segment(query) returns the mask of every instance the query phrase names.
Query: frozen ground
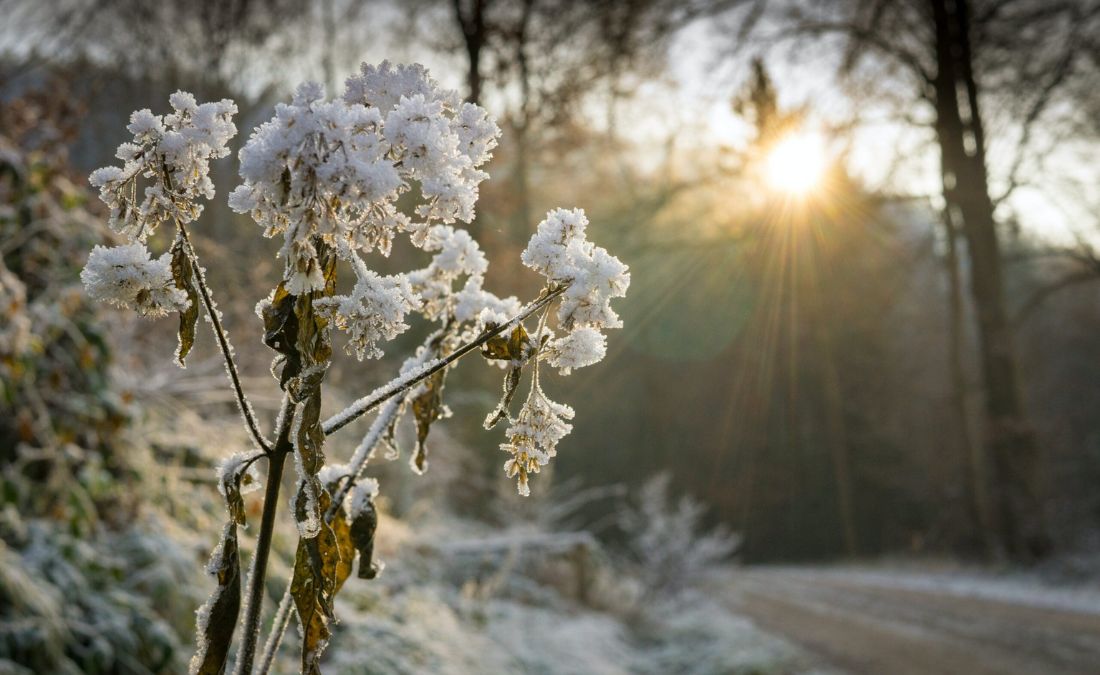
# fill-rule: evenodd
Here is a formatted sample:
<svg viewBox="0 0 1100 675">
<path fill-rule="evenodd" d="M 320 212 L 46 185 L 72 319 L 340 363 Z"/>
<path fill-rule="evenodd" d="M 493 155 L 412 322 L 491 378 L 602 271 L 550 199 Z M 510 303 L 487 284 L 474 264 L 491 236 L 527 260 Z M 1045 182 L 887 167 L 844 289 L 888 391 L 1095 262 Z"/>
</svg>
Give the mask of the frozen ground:
<svg viewBox="0 0 1100 675">
<path fill-rule="evenodd" d="M 954 673 L 1012 675 L 1100 673 L 1100 595 L 1094 586 L 1052 587 L 1031 576 L 982 574 L 972 571 L 932 572 L 901 569 L 778 567 L 742 569 L 720 583 L 731 609 L 754 620 L 760 627 L 797 643 L 812 654 L 815 661 L 850 673 L 888 673 L 895 675 Z"/>
</svg>

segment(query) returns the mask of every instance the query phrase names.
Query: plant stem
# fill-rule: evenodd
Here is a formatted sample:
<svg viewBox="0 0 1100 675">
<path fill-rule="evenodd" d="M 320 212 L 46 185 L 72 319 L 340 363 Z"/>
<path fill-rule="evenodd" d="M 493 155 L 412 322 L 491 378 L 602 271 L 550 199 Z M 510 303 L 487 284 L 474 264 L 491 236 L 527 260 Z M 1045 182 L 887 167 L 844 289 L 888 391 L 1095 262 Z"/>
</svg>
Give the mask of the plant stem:
<svg viewBox="0 0 1100 675">
<path fill-rule="evenodd" d="M 250 675 L 257 644 L 264 593 L 264 584 L 269 555 L 272 543 L 282 475 L 286 457 L 293 449 L 290 438 L 291 420 L 293 416 L 293 402 L 287 396 L 284 401 L 278 438 L 274 447 L 268 454 L 269 463 L 261 523 L 248 581 L 242 639 L 234 672 L 238 675 Z"/>
<path fill-rule="evenodd" d="M 290 620 L 292 612 L 292 596 L 289 582 L 277 610 L 269 636 L 263 650 L 256 675 L 267 675 L 271 668 Z"/>
<path fill-rule="evenodd" d="M 223 356 L 239 407 L 251 436 L 258 446 L 266 452 L 271 453 L 271 446 L 261 433 L 251 406 L 244 392 L 233 356 L 233 351 L 214 304 L 196 253 L 183 223 L 176 220 L 178 230 L 186 248 L 187 254 L 193 268 L 195 279 L 215 336 Z"/>
</svg>

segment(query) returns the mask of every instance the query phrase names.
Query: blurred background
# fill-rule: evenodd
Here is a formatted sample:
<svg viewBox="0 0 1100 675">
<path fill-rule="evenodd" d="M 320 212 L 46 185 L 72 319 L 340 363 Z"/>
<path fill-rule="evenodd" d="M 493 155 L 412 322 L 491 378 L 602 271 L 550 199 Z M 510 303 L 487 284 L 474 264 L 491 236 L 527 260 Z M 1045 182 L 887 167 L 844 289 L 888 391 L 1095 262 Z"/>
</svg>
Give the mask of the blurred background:
<svg viewBox="0 0 1100 675">
<path fill-rule="evenodd" d="M 330 659 L 334 672 L 645 672 L 986 672 L 1088 672 L 1100 652 L 1100 274 L 1100 2 L 1001 0 L 607 0 L 188 0 L 0 0 L 0 468 L 3 472 L 0 565 L 0 663 L 19 672 L 176 672 L 188 658 L 192 612 L 210 587 L 201 569 L 223 518 L 210 466 L 245 443 L 211 335 L 202 335 L 187 371 L 170 363 L 175 321 L 144 321 L 88 303 L 77 278 L 91 245 L 114 241 L 86 175 L 113 160 L 131 110 L 165 111 L 169 93 L 184 88 L 203 100 L 234 98 L 240 109 L 234 153 L 301 80 L 316 79 L 337 95 L 360 62 L 421 62 L 443 83 L 491 110 L 504 131 L 470 229 L 490 256 L 489 290 L 531 298 L 539 286 L 518 255 L 549 207 L 585 208 L 592 238 L 631 265 L 632 285 L 604 362 L 546 385 L 578 414 L 553 466 L 522 503 L 500 471 L 499 438 L 479 425 L 499 394 L 499 373 L 475 362 L 459 366 L 446 391 L 455 416 L 435 426 L 432 472 L 413 477 L 403 461 L 378 466 L 386 515 L 378 538 L 392 569 L 348 601 Z M 910 622 L 950 634 L 935 617 L 981 615 L 987 632 L 963 637 L 985 648 L 947 651 L 909 671 L 853 656 L 789 605 L 830 588 L 829 604 L 870 594 L 897 621 L 901 585 L 942 599 L 965 585 L 967 597 L 1022 604 L 993 623 L 991 607 L 930 605 Z M 230 212 L 223 198 L 237 183 L 233 160 L 214 164 L 218 192 L 195 231 L 256 407 L 269 418 L 280 401 L 253 309 L 280 273 L 273 244 L 252 221 Z M 387 380 L 427 328 L 417 325 L 382 362 L 339 361 L 331 372 L 326 414 Z M 1013 637 L 1039 604 L 1076 613 L 1073 626 L 1056 620 L 1024 646 Z M 270 597 L 279 598 L 294 540 L 287 530 Z M 417 252 L 400 249 L 378 269 L 409 269 Z M 336 437 L 325 452 L 346 457 L 357 439 Z M 556 645 L 515 647 L 545 629 Z"/>
</svg>

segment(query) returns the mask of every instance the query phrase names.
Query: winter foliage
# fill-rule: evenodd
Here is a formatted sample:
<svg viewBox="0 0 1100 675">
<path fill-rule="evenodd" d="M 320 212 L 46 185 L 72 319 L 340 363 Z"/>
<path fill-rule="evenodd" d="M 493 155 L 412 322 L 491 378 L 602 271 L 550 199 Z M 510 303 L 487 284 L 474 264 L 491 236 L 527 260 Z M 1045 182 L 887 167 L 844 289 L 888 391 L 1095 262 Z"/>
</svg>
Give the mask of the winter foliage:
<svg viewBox="0 0 1100 675">
<path fill-rule="evenodd" d="M 250 216 L 269 238 L 281 238 L 282 278 L 257 307 L 265 343 L 276 355 L 271 369 L 283 393 L 283 404 L 270 440 L 261 431 L 242 387 L 231 346 L 188 232 L 214 194 L 208 162 L 226 156 L 236 107 L 230 100 L 199 104 L 184 91 L 172 95 L 168 115 L 137 110 L 127 128 L 134 139 L 118 148 L 124 166 L 99 169 L 89 179 L 110 209 L 110 224 L 128 243 L 93 249 L 81 277 L 89 296 L 146 316 L 180 315 L 178 361 L 181 366 L 192 348 L 200 306 L 213 329 L 238 405 L 256 449 L 227 458 L 218 469 L 218 486 L 229 516 L 207 568 L 216 589 L 199 611 L 191 673 L 222 673 L 233 648 L 233 633 L 243 607 L 241 643 L 236 647 L 238 672 L 251 672 L 254 662 L 270 663 L 271 654 L 257 654 L 266 561 L 284 458 L 291 457 L 297 480 L 289 503 L 300 537 L 283 607 L 297 615 L 302 641 L 301 672 L 315 673 L 335 627 L 335 599 L 359 558 L 359 578 L 374 579 L 382 565 L 373 559 L 378 483 L 363 473 L 379 446 L 395 459 L 394 428 L 410 412 L 417 431 L 410 466 L 418 475 L 428 470 L 428 434 L 433 423 L 452 414 L 443 399 L 447 371 L 459 358 L 476 350 L 505 371 L 502 400 L 485 421 L 486 428 L 507 421 L 504 470 L 522 495 L 530 495 L 529 479 L 556 455 L 559 442 L 572 430 L 573 408 L 549 399 L 538 378 L 542 360 L 563 373 L 601 361 L 606 352 L 605 329 L 622 327 L 610 300 L 624 296 L 631 280 L 626 265 L 587 239 L 588 220 L 580 209 L 550 211 L 520 258 L 544 279 L 543 289 L 528 303 L 484 290 L 489 261 L 464 225 L 474 220 L 480 182 L 501 131 L 485 110 L 440 87 L 423 67 L 380 64 L 349 78 L 342 96 L 329 99 L 319 84 L 302 83 L 289 103 L 276 105 L 274 117 L 254 130 L 239 154 L 240 185 L 228 196 L 231 209 Z M 436 326 L 396 377 L 326 421 L 321 420 L 322 386 L 331 363 L 333 330 L 346 334 L 346 351 L 361 360 L 381 358 L 386 344 L 416 325 L 416 317 Z M 261 484 L 254 467 L 261 458 L 269 462 L 263 518 L 249 575 L 241 574 L 237 529 L 249 523 L 242 495 Z M 389 255 L 396 237 L 407 235 L 410 245 L 431 255 L 425 267 L 383 276 L 368 265 L 367 254 Z M 348 463 L 330 463 L 325 456 L 325 438 L 375 409 L 376 419 Z M 145 246 L 159 226 L 175 226 L 174 242 L 158 258 Z M 267 644 L 276 650 L 291 612 L 281 611 Z M 352 273 L 355 284 L 345 296 L 336 292 L 341 271 Z M 510 405 L 527 373 L 528 393 L 516 414 Z"/>
</svg>

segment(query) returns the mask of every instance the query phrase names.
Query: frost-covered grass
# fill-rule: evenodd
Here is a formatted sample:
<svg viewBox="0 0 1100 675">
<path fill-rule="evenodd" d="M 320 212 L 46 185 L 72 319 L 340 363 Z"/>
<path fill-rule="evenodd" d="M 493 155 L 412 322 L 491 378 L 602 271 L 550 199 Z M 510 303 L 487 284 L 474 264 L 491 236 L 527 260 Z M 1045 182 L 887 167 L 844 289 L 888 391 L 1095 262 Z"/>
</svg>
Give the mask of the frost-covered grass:
<svg viewBox="0 0 1100 675">
<path fill-rule="evenodd" d="M 195 576 L 195 565 L 184 546 L 164 534 L 163 523 L 151 517 L 119 532 L 104 532 L 92 537 L 71 535 L 56 521 L 38 519 L 24 522 L 9 508 L 3 518 L 3 535 L 0 539 L 0 673 L 105 673 L 136 674 L 180 672 L 189 657 L 193 610 L 207 590 L 205 581 Z"/>
<path fill-rule="evenodd" d="M 578 598 L 572 553 L 580 546 L 600 546 L 589 537 L 524 528 L 507 530 L 434 512 L 435 527 L 387 521 L 380 526 L 379 545 L 390 562 L 386 573 L 373 583 L 348 585 L 336 606 L 340 623 L 324 664 L 325 672 L 396 674 L 426 672 L 459 675 L 478 673 L 556 673 L 629 674 L 806 673 L 811 668 L 805 656 L 794 646 L 755 627 L 752 622 L 694 590 L 638 611 L 632 600 L 638 597 L 637 580 L 602 550 L 589 551 L 583 572 L 591 578 L 591 592 Z M 290 648 L 279 672 L 295 672 Z"/>
</svg>

